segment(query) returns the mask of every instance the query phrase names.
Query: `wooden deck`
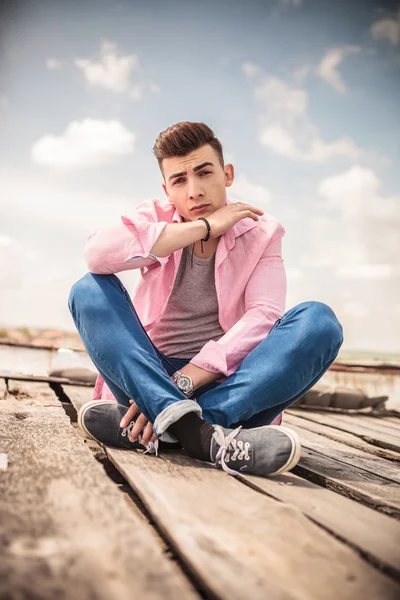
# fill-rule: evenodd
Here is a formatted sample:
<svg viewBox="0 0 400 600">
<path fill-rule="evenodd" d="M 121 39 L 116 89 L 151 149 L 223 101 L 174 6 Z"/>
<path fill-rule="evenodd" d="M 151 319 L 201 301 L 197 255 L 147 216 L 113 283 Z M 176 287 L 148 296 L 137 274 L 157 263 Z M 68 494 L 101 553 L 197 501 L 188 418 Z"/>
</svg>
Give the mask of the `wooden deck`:
<svg viewBox="0 0 400 600">
<path fill-rule="evenodd" d="M 31 353 L 29 370 L 18 367 L 10 358 L 0 378 L 0 507 L 0 599 L 72 599 L 162 599 L 177 598 L 341 600 L 400 598 L 400 417 L 394 413 L 358 414 L 336 414 L 297 408 L 285 412 L 284 423 L 299 433 L 304 447 L 299 465 L 289 474 L 268 478 L 242 475 L 236 479 L 207 464 L 188 458 L 184 452 L 172 451 L 156 456 L 130 451 L 105 448 L 86 438 L 76 425 L 76 410 L 92 396 L 92 387 L 47 377 L 48 360 Z"/>
</svg>

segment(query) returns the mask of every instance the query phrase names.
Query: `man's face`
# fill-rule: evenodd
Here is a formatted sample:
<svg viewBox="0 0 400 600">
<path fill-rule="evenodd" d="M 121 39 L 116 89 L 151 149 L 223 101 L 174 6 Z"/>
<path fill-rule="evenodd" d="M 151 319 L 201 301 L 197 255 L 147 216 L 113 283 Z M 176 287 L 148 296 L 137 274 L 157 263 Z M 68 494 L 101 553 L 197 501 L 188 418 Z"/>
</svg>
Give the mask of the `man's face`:
<svg viewBox="0 0 400 600">
<path fill-rule="evenodd" d="M 206 217 L 226 204 L 226 188 L 232 185 L 234 178 L 234 169 L 232 164 L 228 164 L 222 167 L 216 152 L 211 145 L 207 144 L 183 157 L 173 157 L 163 159 L 162 164 L 164 179 L 162 186 L 169 201 L 174 204 L 180 215 L 187 221 L 193 221 L 202 216 Z M 202 204 L 209 204 L 203 210 L 191 210 L 195 207 Z"/>
</svg>

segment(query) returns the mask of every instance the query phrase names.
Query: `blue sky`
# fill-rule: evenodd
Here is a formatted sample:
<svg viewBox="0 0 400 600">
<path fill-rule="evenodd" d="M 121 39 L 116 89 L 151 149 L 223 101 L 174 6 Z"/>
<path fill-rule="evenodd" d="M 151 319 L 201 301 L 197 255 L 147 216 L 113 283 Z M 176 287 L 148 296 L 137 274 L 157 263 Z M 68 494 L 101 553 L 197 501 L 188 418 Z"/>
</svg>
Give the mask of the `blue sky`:
<svg viewBox="0 0 400 600">
<path fill-rule="evenodd" d="M 83 258 L 84 241 L 93 230 L 117 222 L 148 197 L 163 197 L 160 174 L 151 149 L 158 134 L 176 121 L 187 120 L 206 121 L 224 145 L 225 161 L 235 165 L 236 180 L 227 195 L 259 206 L 284 224 L 283 253 L 288 279 L 287 309 L 305 300 L 318 300 L 330 304 L 344 327 L 344 350 L 400 351 L 400 181 L 399 158 L 400 119 L 400 2 L 291 0 L 174 2 L 30 1 L 2 14 L 6 24 L 0 43 L 0 325 L 75 328 L 66 303 L 71 285 L 87 271 Z M 118 274 L 132 293 L 141 273 L 134 271 Z"/>
</svg>

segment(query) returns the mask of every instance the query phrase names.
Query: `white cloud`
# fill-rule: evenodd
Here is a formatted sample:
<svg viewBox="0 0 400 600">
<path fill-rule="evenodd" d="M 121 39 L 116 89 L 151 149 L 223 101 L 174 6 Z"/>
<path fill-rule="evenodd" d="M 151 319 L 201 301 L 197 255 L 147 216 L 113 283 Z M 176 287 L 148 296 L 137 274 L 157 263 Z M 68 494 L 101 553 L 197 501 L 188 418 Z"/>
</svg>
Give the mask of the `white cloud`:
<svg viewBox="0 0 400 600">
<path fill-rule="evenodd" d="M 67 231 L 69 237 L 73 231 L 79 236 L 87 235 L 97 227 L 106 227 L 112 224 L 120 224 L 120 215 L 129 214 L 144 198 L 136 197 L 131 194 L 125 196 L 105 193 L 94 183 L 91 189 L 80 190 L 68 185 L 68 180 L 61 187 L 57 182 L 57 178 L 54 183 L 46 174 L 37 170 L 34 175 L 23 174 L 18 170 L 10 168 L 0 168 L 0 189 L 1 201 L 0 208 L 4 215 L 13 215 L 16 221 L 27 219 L 30 223 L 35 222 L 35 226 L 39 231 L 39 236 L 42 237 L 42 231 L 54 229 Z"/>
<path fill-rule="evenodd" d="M 297 282 L 297 283 L 305 281 L 304 270 L 301 269 L 297 267 L 285 267 L 286 275 L 289 282 Z"/>
<path fill-rule="evenodd" d="M 352 318 L 359 319 L 364 319 L 368 317 L 372 311 L 372 310 L 368 308 L 365 304 L 359 301 L 355 300 L 353 301 L 344 302 L 342 309 L 344 314 Z"/>
<path fill-rule="evenodd" d="M 235 160 L 235 157 L 233 153 L 224 150 L 223 155 L 224 153 L 224 161 L 225 165 L 231 163 Z"/>
<path fill-rule="evenodd" d="M 297 227 L 302 235 L 295 264 L 305 270 L 305 282 L 295 282 L 295 289 L 303 289 L 303 296 L 297 292 L 293 299 L 293 305 L 306 298 L 312 298 L 328 303 L 336 313 L 344 329 L 345 349 L 355 348 L 368 350 L 399 351 L 400 321 L 393 317 L 400 293 L 400 195 L 391 196 L 382 192 L 381 183 L 375 172 L 370 169 L 356 165 L 336 175 L 323 179 L 318 188 L 319 196 L 311 209 L 311 215 Z"/>
<path fill-rule="evenodd" d="M 50 70 L 58 70 L 62 68 L 62 66 L 63 66 L 61 61 L 55 58 L 47 58 L 46 61 L 46 68 Z"/>
<path fill-rule="evenodd" d="M 394 197 L 382 195 L 381 183 L 375 173 L 370 169 L 356 165 L 341 173 L 324 179 L 317 189 L 324 203 L 317 206 L 326 210 L 326 216 L 314 219 L 311 225 L 311 234 L 313 246 L 319 250 L 311 255 L 303 254 L 299 259 L 300 266 L 317 266 L 331 269 L 338 279 L 376 281 L 389 281 L 400 276 L 400 196 Z"/>
<path fill-rule="evenodd" d="M 370 169 L 358 165 L 354 165 L 346 171 L 337 175 L 325 178 L 320 184 L 318 190 L 327 200 L 326 206 L 330 209 L 335 209 L 340 211 L 342 217 L 346 219 L 351 218 L 359 219 L 360 217 L 369 216 L 373 218 L 386 218 L 388 222 L 393 219 L 398 219 L 400 216 L 400 197 L 385 197 L 380 193 L 381 182 L 375 173 Z"/>
<path fill-rule="evenodd" d="M 149 85 L 149 87 L 151 91 L 156 93 L 160 93 L 161 89 L 159 85 L 154 83 L 155 82 L 150 82 Z"/>
<path fill-rule="evenodd" d="M 35 163 L 60 170 L 67 170 L 108 164 L 125 155 L 131 154 L 134 150 L 135 135 L 117 120 L 105 121 L 87 118 L 81 121 L 71 121 L 62 134 L 58 136 L 49 134 L 43 136 L 35 142 L 32 148 L 32 158 Z"/>
<path fill-rule="evenodd" d="M 0 108 L 5 108 L 8 104 L 9 103 L 8 99 L 6 95 L 0 94 Z"/>
<path fill-rule="evenodd" d="M 347 46 L 342 48 L 333 48 L 328 50 L 320 62 L 315 71 L 318 76 L 323 79 L 337 91 L 343 93 L 347 90 L 338 70 L 338 67 L 347 54 L 358 53 L 362 50 L 359 46 Z"/>
<path fill-rule="evenodd" d="M 246 175 L 242 174 L 235 178 L 234 182 L 228 190 L 228 196 L 235 200 L 240 200 L 246 203 L 262 208 L 267 206 L 271 201 L 271 193 L 269 189 L 262 185 L 251 182 Z"/>
<path fill-rule="evenodd" d="M 300 83 L 304 81 L 308 74 L 311 72 L 312 68 L 309 64 L 305 64 L 297 68 L 293 73 L 293 77 L 296 83 Z"/>
<path fill-rule="evenodd" d="M 260 134 L 261 143 L 272 151 L 291 160 L 313 163 L 322 163 L 336 156 L 343 156 L 355 160 L 361 152 L 350 138 L 344 137 L 329 142 L 322 139 L 317 128 L 312 122 L 308 114 L 308 96 L 306 91 L 292 87 L 276 77 L 264 77 L 255 88 L 255 97 L 262 107 L 260 118 L 261 129 Z"/>
<path fill-rule="evenodd" d="M 242 69 L 246 76 L 250 79 L 255 77 L 261 73 L 261 69 L 259 66 L 252 62 L 244 62 L 242 65 Z"/>
<path fill-rule="evenodd" d="M 376 22 L 371 26 L 370 31 L 372 38 L 378 40 L 383 39 L 387 39 L 392 45 L 396 45 L 400 44 L 400 10 L 397 18 L 385 18 L 381 19 Z"/>
<path fill-rule="evenodd" d="M 343 279 L 348 279 L 352 280 L 356 279 L 377 280 L 390 280 L 396 271 L 396 267 L 392 265 L 384 264 L 377 265 L 363 264 L 361 265 L 341 265 L 336 271 L 336 276 Z"/>
<path fill-rule="evenodd" d="M 90 85 L 100 87 L 116 93 L 126 93 L 131 99 L 139 100 L 142 96 L 144 88 L 148 85 L 151 91 L 156 92 L 160 92 L 160 87 L 153 82 L 146 82 L 139 58 L 137 54 L 132 54 L 118 55 L 117 50 L 117 45 L 109 41 L 103 41 L 101 45 L 100 55 L 100 59 L 97 61 L 86 58 L 77 58 L 74 63 L 83 73 L 85 78 Z"/>
<path fill-rule="evenodd" d="M 35 270 L 35 265 L 37 261 L 38 257 L 36 252 L 15 238 L 8 235 L 0 234 L 0 253 L 1 257 L 0 266 L 0 289 L 14 289 L 19 287 L 25 276 Z"/>
<path fill-rule="evenodd" d="M 84 245 L 89 234 L 96 229 L 121 224 L 120 216 L 132 214 L 136 207 L 143 199 L 130 193 L 125 196 L 106 193 L 93 181 L 91 187 L 78 190 L 71 177 L 61 185 L 41 171 L 25 173 L 13 168 L 0 167 L 0 235 L 0 283 L 0 321 L 9 326 L 27 325 L 65 327 L 74 330 L 74 325 L 67 307 L 67 300 L 72 284 L 88 271 L 83 254 Z M 118 274 L 129 291 L 135 288 L 140 278 L 140 272 L 136 270 Z M 3 234 L 8 228 L 18 230 L 18 234 Z"/>
</svg>

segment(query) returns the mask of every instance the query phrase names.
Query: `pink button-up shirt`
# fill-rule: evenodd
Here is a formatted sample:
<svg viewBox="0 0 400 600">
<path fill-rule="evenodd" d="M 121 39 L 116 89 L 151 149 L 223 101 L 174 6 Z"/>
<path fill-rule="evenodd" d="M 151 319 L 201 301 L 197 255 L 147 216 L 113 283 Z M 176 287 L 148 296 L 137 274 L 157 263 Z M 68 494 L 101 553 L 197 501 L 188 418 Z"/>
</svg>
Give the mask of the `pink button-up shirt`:
<svg viewBox="0 0 400 600">
<path fill-rule="evenodd" d="M 264 212 L 257 222 L 250 218 L 242 219 L 221 236 L 215 256 L 215 282 L 219 311 L 219 322 L 225 333 L 218 341 L 209 340 L 189 362 L 206 370 L 223 374 L 227 377 L 234 373 L 243 360 L 267 335 L 276 321 L 285 311 L 287 285 L 282 250 L 282 238 L 286 231 L 274 216 Z M 121 216 L 121 224 L 94 231 L 88 238 L 85 247 L 85 258 L 90 272 L 97 274 L 108 274 L 140 268 L 141 278 L 132 297 L 132 302 L 146 332 L 156 327 L 165 309 L 172 291 L 179 266 L 183 249 L 178 250 L 165 257 L 157 257 L 150 252 L 167 223 L 183 221 L 175 206 L 167 200 L 150 199 L 140 204 L 132 216 Z M 102 399 L 116 400 L 99 373 L 93 393 L 93 399 Z M 279 424 L 283 418 L 280 414 L 273 422 Z M 232 200 L 226 198 L 226 205 L 233 204 Z"/>
</svg>

